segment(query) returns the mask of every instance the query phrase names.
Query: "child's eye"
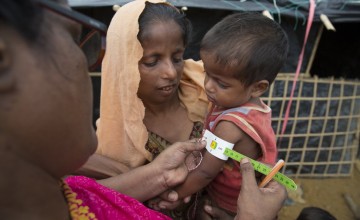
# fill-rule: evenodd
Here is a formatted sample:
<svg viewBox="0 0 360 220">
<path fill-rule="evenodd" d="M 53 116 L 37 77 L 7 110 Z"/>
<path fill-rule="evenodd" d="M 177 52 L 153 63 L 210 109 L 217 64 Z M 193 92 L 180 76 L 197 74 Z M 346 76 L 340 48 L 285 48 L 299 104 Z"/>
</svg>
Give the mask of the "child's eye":
<svg viewBox="0 0 360 220">
<path fill-rule="evenodd" d="M 219 81 L 217 81 L 217 85 L 218 84 L 220 88 L 225 89 L 226 89 L 230 86 L 228 86 Z"/>
</svg>

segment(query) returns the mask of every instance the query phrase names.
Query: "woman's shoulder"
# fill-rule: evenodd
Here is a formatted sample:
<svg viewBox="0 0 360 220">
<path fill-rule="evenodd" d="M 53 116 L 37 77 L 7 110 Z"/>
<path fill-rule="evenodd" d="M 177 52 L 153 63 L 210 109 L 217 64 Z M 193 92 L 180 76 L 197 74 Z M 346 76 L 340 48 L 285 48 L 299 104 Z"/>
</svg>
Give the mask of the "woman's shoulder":
<svg viewBox="0 0 360 220">
<path fill-rule="evenodd" d="M 184 74 L 186 75 L 202 77 L 201 80 L 203 80 L 205 75 L 204 70 L 203 63 L 201 60 L 197 61 L 196 61 L 192 59 L 188 59 L 184 61 Z M 202 82 L 203 84 L 203 81 Z"/>
</svg>

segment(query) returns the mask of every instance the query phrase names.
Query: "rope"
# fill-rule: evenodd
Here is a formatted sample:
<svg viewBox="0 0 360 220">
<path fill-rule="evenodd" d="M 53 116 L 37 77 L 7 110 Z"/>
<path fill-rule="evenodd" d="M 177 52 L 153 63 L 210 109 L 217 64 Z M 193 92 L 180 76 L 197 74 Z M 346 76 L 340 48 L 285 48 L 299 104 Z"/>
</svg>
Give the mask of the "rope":
<svg viewBox="0 0 360 220">
<path fill-rule="evenodd" d="M 289 114 L 293 98 L 296 87 L 297 80 L 300 73 L 301 68 L 303 60 L 305 48 L 308 38 L 309 33 L 313 22 L 315 11 L 315 0 L 309 0 L 310 5 L 309 10 L 309 12 L 307 24 L 305 36 L 301 52 L 299 56 L 298 64 L 297 67 L 293 83 L 289 101 L 286 110 L 282 127 L 280 138 L 280 143 L 281 141 L 282 136 L 285 132 L 289 116 Z"/>
</svg>

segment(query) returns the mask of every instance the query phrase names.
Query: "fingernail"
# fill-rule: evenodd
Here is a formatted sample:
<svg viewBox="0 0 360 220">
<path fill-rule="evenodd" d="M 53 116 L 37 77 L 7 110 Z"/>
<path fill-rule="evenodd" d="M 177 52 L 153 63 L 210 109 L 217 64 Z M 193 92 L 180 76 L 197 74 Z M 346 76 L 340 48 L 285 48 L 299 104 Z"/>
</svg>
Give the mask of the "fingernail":
<svg viewBox="0 0 360 220">
<path fill-rule="evenodd" d="M 165 205 L 159 204 L 159 208 L 161 209 L 165 209 L 167 207 L 163 206 Z"/>
<path fill-rule="evenodd" d="M 211 212 L 212 210 L 211 206 L 205 205 L 204 208 L 205 210 Z"/>
<path fill-rule="evenodd" d="M 192 197 L 186 197 L 184 200 L 185 204 L 186 203 L 190 202 L 191 198 Z"/>
<path fill-rule="evenodd" d="M 173 191 L 168 194 L 168 199 L 171 201 L 175 201 L 177 198 L 177 193 Z"/>
<path fill-rule="evenodd" d="M 242 164 L 249 163 L 249 159 L 248 158 L 244 158 L 239 162 Z"/>
<path fill-rule="evenodd" d="M 204 139 L 203 141 L 202 139 L 201 144 L 206 145 L 206 141 Z"/>
</svg>

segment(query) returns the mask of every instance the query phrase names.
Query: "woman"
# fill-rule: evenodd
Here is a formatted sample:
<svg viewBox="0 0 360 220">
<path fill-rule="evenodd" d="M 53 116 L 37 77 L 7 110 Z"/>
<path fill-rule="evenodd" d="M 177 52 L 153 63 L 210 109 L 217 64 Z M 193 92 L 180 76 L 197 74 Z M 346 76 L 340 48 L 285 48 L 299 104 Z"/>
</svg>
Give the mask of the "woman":
<svg viewBox="0 0 360 220">
<path fill-rule="evenodd" d="M 105 175 L 95 175 L 88 172 L 87 175 L 98 177 L 114 176 L 127 171 L 132 168 L 140 166 L 151 161 L 163 150 L 172 143 L 200 137 L 202 130 L 202 123 L 208 107 L 208 102 L 202 87 L 204 76 L 202 65 L 193 61 L 183 61 L 183 53 L 188 42 L 191 28 L 189 21 L 173 6 L 157 1 L 161 7 L 157 7 L 152 3 L 141 0 L 131 2 L 120 8 L 112 19 L 107 36 L 107 49 L 102 68 L 102 84 L 100 110 L 100 118 L 97 132 L 99 140 L 97 155 L 91 159 L 85 168 Z M 101 163 L 112 160 L 118 162 L 102 169 Z M 96 161 L 96 157 L 101 159 Z"/>
<path fill-rule="evenodd" d="M 90 160 L 86 167 L 97 173 L 85 173 L 89 176 L 98 177 L 114 176 L 150 162 L 172 143 L 201 137 L 202 128 L 208 105 L 208 101 L 203 89 L 204 75 L 202 64 L 189 60 L 183 61 L 183 54 L 190 37 L 191 25 L 184 15 L 179 12 L 175 7 L 157 0 L 149 1 L 139 0 L 128 3 L 120 8 L 111 21 L 107 37 L 107 49 L 102 68 L 102 84 L 100 110 L 100 119 L 97 132 L 99 140 L 97 155 Z M 116 177 L 99 181 L 106 186 L 118 190 Z M 174 218 L 183 215 L 188 215 L 184 210 L 180 209 L 169 214 Z M 100 163 L 106 163 L 112 161 L 108 166 L 102 167 Z"/>
<path fill-rule="evenodd" d="M 70 177 L 61 184 L 61 178 L 81 166 L 96 149 L 97 141 L 92 124 L 91 84 L 87 69 L 87 63 L 84 55 L 77 44 L 81 25 L 75 21 L 80 17 L 78 13 L 71 11 L 64 1 L 57 2 L 42 0 L 2 0 L 0 4 L 0 163 L 0 212 L 3 219 L 87 219 L 140 219 L 167 218 L 162 215 L 147 209 L 135 200 L 106 188 L 86 177 Z M 154 196 L 164 190 L 183 181 L 188 171 L 184 163 L 185 156 L 194 150 L 201 150 L 204 144 L 184 142 L 172 145 L 151 163 L 132 170 L 124 174 L 117 176 L 125 194 L 135 194 L 146 199 Z M 239 219 L 270 219 L 275 216 L 285 198 L 285 189 L 274 182 L 262 192 L 257 188 L 251 163 L 247 162 L 242 165 L 242 172 L 249 177 L 249 182 L 245 182 L 238 201 L 242 200 L 238 215 Z M 261 218 L 254 206 L 260 206 L 262 213 L 267 213 L 267 218 Z M 92 25 L 97 21 L 90 20 Z M 112 200 L 107 196 L 112 195 Z M 172 160 L 167 159 L 171 156 Z"/>
<path fill-rule="evenodd" d="M 141 0 L 131 2 L 120 8 L 112 19 L 107 35 L 107 49 L 102 68 L 102 84 L 100 110 L 100 118 L 97 131 L 99 142 L 97 153 L 119 163 L 117 172 L 111 174 L 112 168 L 104 168 L 104 174 L 117 175 L 150 162 L 174 142 L 200 138 L 208 104 L 203 88 L 204 73 L 201 64 L 193 61 L 183 61 L 183 54 L 190 39 L 191 25 L 184 15 L 171 5 L 156 0 L 152 2 Z M 117 180 L 106 179 L 99 182 L 118 191 Z M 176 217 L 185 213 L 182 208 L 168 215 Z M 101 171 L 98 166 L 93 166 L 96 171 Z M 190 170 L 197 165 L 189 165 Z M 99 177 L 88 174 L 88 176 Z"/>
</svg>

